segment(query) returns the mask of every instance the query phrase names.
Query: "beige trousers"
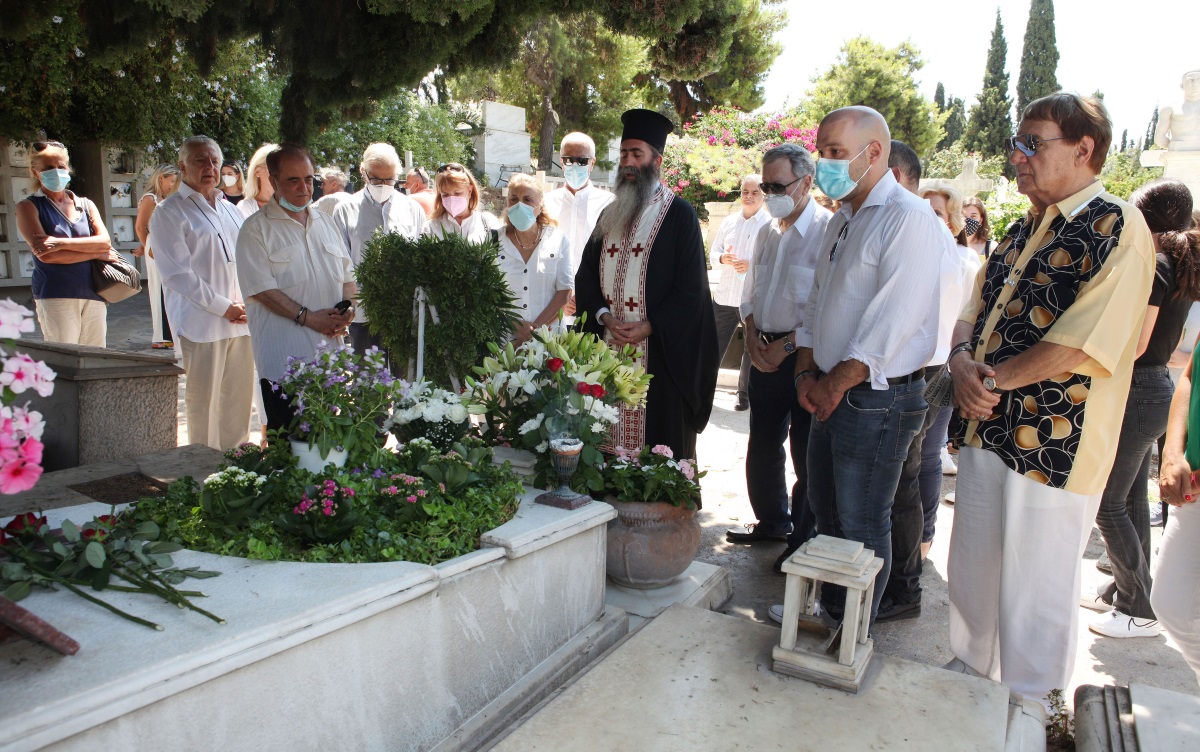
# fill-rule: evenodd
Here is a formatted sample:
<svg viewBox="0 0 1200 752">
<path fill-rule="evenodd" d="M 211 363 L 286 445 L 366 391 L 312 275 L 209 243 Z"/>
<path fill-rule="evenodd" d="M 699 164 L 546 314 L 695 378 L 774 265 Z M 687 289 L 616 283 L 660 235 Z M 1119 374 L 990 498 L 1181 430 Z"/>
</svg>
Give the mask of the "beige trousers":
<svg viewBox="0 0 1200 752">
<path fill-rule="evenodd" d="M 50 298 L 35 300 L 36 315 L 43 334 L 44 341 L 106 347 L 106 302 L 71 298 Z"/>
<path fill-rule="evenodd" d="M 252 395 L 254 387 L 254 365 L 250 336 L 241 336 L 210 342 L 193 342 L 181 336 L 175 342 L 182 352 L 183 367 L 186 372 L 185 399 L 189 443 L 202 443 L 219 450 L 226 450 L 248 441 Z"/>
</svg>

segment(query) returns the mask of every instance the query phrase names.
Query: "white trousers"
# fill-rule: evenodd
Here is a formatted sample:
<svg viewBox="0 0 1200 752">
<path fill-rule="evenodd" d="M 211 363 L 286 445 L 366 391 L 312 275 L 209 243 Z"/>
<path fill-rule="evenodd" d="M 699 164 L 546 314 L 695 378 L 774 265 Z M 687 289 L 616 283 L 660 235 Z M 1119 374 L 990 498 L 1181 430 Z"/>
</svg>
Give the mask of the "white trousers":
<svg viewBox="0 0 1200 752">
<path fill-rule="evenodd" d="M 228 450 L 248 441 L 252 395 L 254 388 L 254 367 L 250 336 L 240 336 L 211 342 L 197 343 L 180 336 L 176 343 L 182 353 L 183 367 L 186 372 L 185 398 L 189 443 L 202 443 L 219 450 Z"/>
<path fill-rule="evenodd" d="M 1067 689 L 1073 670 L 1077 644 L 1081 561 L 1102 495 L 1081 495 L 1037 483 L 1008 468 L 994 452 L 969 447 L 961 449 L 948 568 L 951 648 L 955 656 L 981 675 L 1002 682 L 1012 690 L 1031 699 L 1043 700 L 1052 689 Z"/>
<path fill-rule="evenodd" d="M 147 253 L 143 257 L 147 273 L 146 279 L 152 318 L 152 343 L 160 343 L 170 341 L 172 337 L 171 331 L 164 332 L 162 325 L 162 310 L 163 306 L 162 277 L 161 273 L 154 258 Z"/>
<path fill-rule="evenodd" d="M 1200 679 L 1200 503 L 1193 503 L 1171 508 L 1161 545 L 1151 595 L 1151 604 L 1160 623 L 1180 649 L 1184 657 Z"/>
<path fill-rule="evenodd" d="M 35 300 L 36 315 L 45 341 L 95 346 L 102 348 L 106 347 L 106 324 L 107 304 L 101 301 L 72 298 L 49 298 Z"/>
</svg>

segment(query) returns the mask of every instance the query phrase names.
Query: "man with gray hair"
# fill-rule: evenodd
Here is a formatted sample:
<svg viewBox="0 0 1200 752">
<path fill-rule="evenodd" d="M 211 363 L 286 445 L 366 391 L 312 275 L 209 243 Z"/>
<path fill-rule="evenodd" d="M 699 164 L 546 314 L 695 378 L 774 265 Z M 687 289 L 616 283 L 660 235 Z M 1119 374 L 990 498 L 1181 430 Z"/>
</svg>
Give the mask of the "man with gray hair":
<svg viewBox="0 0 1200 752">
<path fill-rule="evenodd" d="M 774 564 L 777 572 L 789 556 L 814 534 L 815 520 L 808 501 L 807 446 L 812 416 L 796 400 L 793 377 L 797 342 L 826 227 L 833 215 L 810 197 L 815 167 L 811 155 L 804 148 L 788 143 L 770 149 L 763 156 L 761 188 L 769 215 L 775 219 L 757 233 L 740 305 L 746 332 L 746 343 L 753 365 L 749 380 L 750 428 L 746 459 L 747 493 L 758 522 L 726 532 L 730 542 L 787 541 L 787 548 Z M 785 477 L 785 441 L 789 446 L 796 480 L 789 495 Z"/>
<path fill-rule="evenodd" d="M 547 193 L 544 202 L 547 213 L 557 220 L 559 230 L 570 240 L 572 275 L 577 270 L 584 247 L 592 233 L 602 210 L 614 200 L 614 195 L 593 185 L 591 181 L 591 174 L 595 164 L 596 147 L 592 138 L 581 132 L 571 132 L 564 137 L 560 146 L 560 157 L 562 161 L 565 184 Z"/>
<path fill-rule="evenodd" d="M 150 222 L 150 241 L 163 278 L 166 305 L 186 371 L 185 400 L 189 443 L 202 443 L 219 450 L 230 449 L 248 440 L 254 378 L 254 364 L 244 302 L 237 277 L 236 248 L 243 216 L 220 192 L 222 152 L 217 143 L 204 135 L 186 138 L 177 153 L 183 180 L 176 193 L 159 203 Z"/>
<path fill-rule="evenodd" d="M 347 173 L 335 167 L 320 168 L 319 174 L 321 181 L 322 195 L 313 204 L 320 210 L 331 216 L 335 208 L 342 202 L 348 199 L 352 195 L 346 191 L 351 179 Z"/>
</svg>

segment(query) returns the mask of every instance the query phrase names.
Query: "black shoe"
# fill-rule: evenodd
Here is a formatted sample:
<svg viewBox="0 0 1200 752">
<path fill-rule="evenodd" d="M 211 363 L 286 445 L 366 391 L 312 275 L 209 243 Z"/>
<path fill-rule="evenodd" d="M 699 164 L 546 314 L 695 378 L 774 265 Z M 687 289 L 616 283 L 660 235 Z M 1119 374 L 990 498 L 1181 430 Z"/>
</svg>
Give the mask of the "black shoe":
<svg viewBox="0 0 1200 752">
<path fill-rule="evenodd" d="M 910 602 L 898 602 L 885 594 L 881 602 L 875 621 L 884 622 L 905 619 L 919 618 L 921 612 L 921 603 L 920 599 Z"/>
<path fill-rule="evenodd" d="M 735 411 L 745 411 L 749 409 L 749 404 L 747 396 L 743 394 L 739 394 L 737 402 L 734 407 Z"/>
<path fill-rule="evenodd" d="M 787 542 L 788 533 L 771 533 L 762 529 L 760 523 L 752 523 L 727 530 L 726 537 L 727 541 L 739 543 L 750 543 L 760 541 L 778 541 Z"/>
<path fill-rule="evenodd" d="M 794 553 L 798 550 L 799 545 L 793 545 L 789 543 L 785 550 L 776 560 L 773 567 L 776 573 L 783 574 L 782 565 L 791 558 Z"/>
</svg>

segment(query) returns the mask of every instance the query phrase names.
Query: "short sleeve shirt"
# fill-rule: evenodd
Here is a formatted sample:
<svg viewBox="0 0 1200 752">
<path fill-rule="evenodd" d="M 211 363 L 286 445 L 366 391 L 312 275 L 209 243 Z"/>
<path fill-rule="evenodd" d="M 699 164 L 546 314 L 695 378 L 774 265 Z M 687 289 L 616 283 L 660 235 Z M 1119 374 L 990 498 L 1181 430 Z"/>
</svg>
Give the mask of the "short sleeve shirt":
<svg viewBox="0 0 1200 752">
<path fill-rule="evenodd" d="M 1154 243 L 1139 211 L 1104 191 L 1098 181 L 1076 194 L 1047 208 L 1044 217 L 1031 213 L 1014 225 L 989 259 L 959 320 L 972 322 L 976 361 L 996 366 L 1044 341 L 1083 351 L 1089 358 L 1073 370 L 1012 391 L 1007 411 L 967 424 L 963 438 L 967 445 L 994 452 L 1013 471 L 1051 487 L 1086 495 L 1102 493 L 1113 462 L 1127 398 L 1136 346 L 1154 274 Z"/>
<path fill-rule="evenodd" d="M 1159 311 L 1145 352 L 1135 363 L 1136 367 L 1149 366 L 1166 366 L 1172 354 L 1179 344 L 1187 317 L 1193 301 L 1188 295 L 1177 295 L 1177 285 L 1173 261 L 1165 253 L 1157 253 L 1155 277 L 1148 305 L 1157 307 Z"/>
<path fill-rule="evenodd" d="M 504 232 L 500 236 L 500 247 L 497 263 L 504 274 L 515 302 L 516 314 L 523 320 L 532 322 L 543 312 L 558 291 L 574 289 L 569 239 L 560 231 L 548 228 L 546 234 L 533 251 L 528 262 L 523 259 L 518 249 Z"/>
</svg>

